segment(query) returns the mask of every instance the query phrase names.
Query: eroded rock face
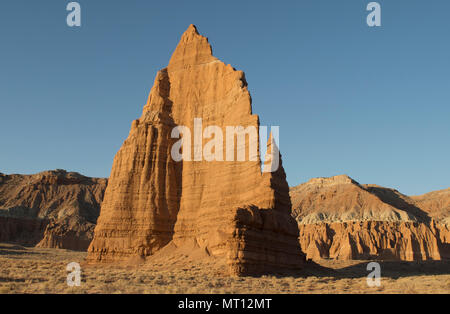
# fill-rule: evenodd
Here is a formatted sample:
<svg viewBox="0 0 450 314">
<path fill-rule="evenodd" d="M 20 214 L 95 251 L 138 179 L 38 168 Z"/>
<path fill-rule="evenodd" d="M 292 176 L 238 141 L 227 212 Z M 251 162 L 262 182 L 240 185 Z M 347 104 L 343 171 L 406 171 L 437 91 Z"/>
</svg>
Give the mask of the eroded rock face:
<svg viewBox="0 0 450 314">
<path fill-rule="evenodd" d="M 95 225 L 94 223 L 88 221 L 82 217 L 76 216 L 55 220 L 50 220 L 45 229 L 42 238 L 36 246 L 38 247 L 67 249 L 81 251 L 86 251 L 90 244 L 93 238 Z"/>
<path fill-rule="evenodd" d="M 45 219 L 38 219 L 22 217 L 0 216 L 0 242 L 12 242 L 19 243 L 23 245 L 28 245 L 33 246 L 37 244 L 42 238 L 47 225 L 48 225 L 49 221 Z"/>
<path fill-rule="evenodd" d="M 116 262 L 129 260 L 137 256 L 143 259 L 156 253 L 166 247 L 181 248 L 188 245 L 193 245 L 210 255 L 225 259 L 230 267 L 230 272 L 238 275 L 300 267 L 304 259 L 298 244 L 298 226 L 290 214 L 291 206 L 288 187 L 282 165 L 274 173 L 262 173 L 260 156 L 253 156 L 255 161 L 250 161 L 248 137 L 245 143 L 246 161 L 174 161 L 170 154 L 176 139 L 170 138 L 174 126 L 185 126 L 194 131 L 194 118 L 202 118 L 202 132 L 209 126 L 219 126 L 225 135 L 226 126 L 259 127 L 258 115 L 252 114 L 250 96 L 244 74 L 212 56 L 212 49 L 206 38 L 199 34 L 192 24 L 183 35 L 167 67 L 158 73 L 141 117 L 133 122 L 127 139 L 115 157 L 94 239 L 89 249 L 88 262 Z M 274 149 L 269 140 L 268 152 Z M 192 160 L 195 152 L 192 148 Z M 208 141 L 203 139 L 203 146 Z"/>
<path fill-rule="evenodd" d="M 374 185 L 362 185 L 347 176 L 339 176 L 328 178 L 317 178 L 293 188 L 290 192 L 293 205 L 293 215 L 299 223 L 300 241 L 302 249 L 310 259 L 326 258 L 341 259 L 397 259 L 410 261 L 415 260 L 436 260 L 449 258 L 449 230 L 446 224 L 446 219 L 449 210 L 448 205 L 447 190 L 433 192 L 417 197 L 408 197 L 395 190 Z"/>
<path fill-rule="evenodd" d="M 413 203 L 424 211 L 439 224 L 450 226 L 450 188 L 442 190 L 435 191 L 418 196 L 411 196 L 410 198 Z"/>
<path fill-rule="evenodd" d="M 312 224 L 300 224 L 300 242 L 302 248 L 310 259 L 327 258 L 348 260 L 349 259 L 397 259 L 409 261 L 418 260 L 440 260 L 441 256 L 439 247 L 440 243 L 438 238 L 427 225 L 422 223 L 366 221 L 364 222 L 324 223 Z"/>
<path fill-rule="evenodd" d="M 58 248 L 77 250 L 86 250 L 93 237 L 93 231 L 100 210 L 100 206 L 107 183 L 106 179 L 89 178 L 76 173 L 67 172 L 62 170 L 48 171 L 33 175 L 0 175 L 0 241 L 10 241 L 28 245 L 37 245 L 41 247 Z"/>
<path fill-rule="evenodd" d="M 412 205 L 405 203 L 396 191 L 388 189 L 382 188 L 382 192 L 385 192 L 384 202 L 377 194 L 379 188 L 375 186 L 367 188 L 347 176 L 343 175 L 329 178 L 316 178 L 291 189 L 291 196 L 293 207 L 293 214 L 299 222 L 308 224 L 313 223 L 325 222 L 329 223 L 351 221 L 383 221 L 396 222 L 407 221 L 412 222 L 417 221 L 419 215 L 414 215 L 415 210 Z M 403 203 L 407 205 L 402 206 Z"/>
</svg>

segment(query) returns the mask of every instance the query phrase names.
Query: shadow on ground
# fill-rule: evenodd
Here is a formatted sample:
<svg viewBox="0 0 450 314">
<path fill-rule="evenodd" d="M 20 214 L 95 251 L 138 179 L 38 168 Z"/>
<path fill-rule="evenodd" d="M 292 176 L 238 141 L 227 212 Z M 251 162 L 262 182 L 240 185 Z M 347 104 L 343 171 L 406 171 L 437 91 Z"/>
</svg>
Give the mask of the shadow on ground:
<svg viewBox="0 0 450 314">
<path fill-rule="evenodd" d="M 1 243 L 0 246 L 0 256 L 3 255 L 7 255 L 12 256 L 17 255 L 15 256 L 26 255 L 30 255 L 43 254 L 38 252 L 34 252 L 31 250 L 26 248 L 26 247 L 13 243 Z"/>
<path fill-rule="evenodd" d="M 442 261 L 415 261 L 411 262 L 405 261 L 376 261 L 381 266 L 381 276 L 396 279 L 404 277 L 417 276 L 444 275 L 450 275 L 450 260 L 444 260 Z M 307 277 L 311 276 L 320 277 L 334 277 L 338 279 L 346 279 L 367 277 L 367 275 L 373 270 L 367 270 L 367 265 L 372 261 L 353 261 L 354 265 L 345 266 L 341 268 L 330 268 L 311 261 L 308 261 L 304 268 L 301 271 L 289 274 L 285 274 L 284 276 Z"/>
</svg>

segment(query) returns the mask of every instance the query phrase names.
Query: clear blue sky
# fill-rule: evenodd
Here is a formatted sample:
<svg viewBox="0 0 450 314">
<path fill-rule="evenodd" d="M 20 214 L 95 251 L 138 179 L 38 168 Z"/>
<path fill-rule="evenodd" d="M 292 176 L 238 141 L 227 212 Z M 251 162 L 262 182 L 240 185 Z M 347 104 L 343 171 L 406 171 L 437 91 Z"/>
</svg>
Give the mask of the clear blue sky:
<svg viewBox="0 0 450 314">
<path fill-rule="evenodd" d="M 399 0 L 379 1 L 382 6 L 382 28 L 369 28 L 366 23 L 368 0 L 339 0 L 277 1 L 245 0 L 147 1 L 141 0 L 113 1 L 91 0 L 79 1 L 82 8 L 82 28 L 73 29 L 66 26 L 66 0 L 1 0 L 0 12 L 0 171 L 6 173 L 33 173 L 49 169 L 62 168 L 92 176 L 109 177 L 113 157 L 128 134 L 132 120 L 139 117 L 157 71 L 166 65 L 184 30 L 192 23 L 211 41 L 215 56 L 246 73 L 255 113 L 259 114 L 263 125 L 279 125 L 283 161 L 290 185 L 295 185 L 314 177 L 347 174 L 362 183 L 372 183 L 395 188 L 406 194 L 419 194 L 450 186 L 450 18 L 450 0 Z"/>
</svg>

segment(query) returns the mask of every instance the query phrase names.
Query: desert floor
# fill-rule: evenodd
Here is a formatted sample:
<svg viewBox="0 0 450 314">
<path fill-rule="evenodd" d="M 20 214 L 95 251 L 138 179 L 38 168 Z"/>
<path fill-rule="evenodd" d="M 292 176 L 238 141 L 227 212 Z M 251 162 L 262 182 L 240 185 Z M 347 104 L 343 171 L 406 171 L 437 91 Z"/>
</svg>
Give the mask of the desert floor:
<svg viewBox="0 0 450 314">
<path fill-rule="evenodd" d="M 199 263 L 188 261 L 157 260 L 136 266 L 91 266 L 84 263 L 86 253 L 55 249 L 31 248 L 13 244 L 0 244 L 0 293 L 147 293 L 151 294 L 162 293 L 238 293 L 246 294 L 267 293 L 435 293 L 450 293 L 450 261 L 408 262 L 379 261 L 381 268 L 381 287 L 367 287 L 366 278 L 369 272 L 366 268 L 368 261 L 342 261 L 322 260 L 317 264 L 313 263 L 296 274 L 280 276 L 244 277 L 231 277 L 226 275 L 225 267 L 219 265 L 212 260 Z M 81 264 L 81 287 L 69 287 L 66 282 L 68 272 L 65 267 L 72 262 Z"/>
</svg>

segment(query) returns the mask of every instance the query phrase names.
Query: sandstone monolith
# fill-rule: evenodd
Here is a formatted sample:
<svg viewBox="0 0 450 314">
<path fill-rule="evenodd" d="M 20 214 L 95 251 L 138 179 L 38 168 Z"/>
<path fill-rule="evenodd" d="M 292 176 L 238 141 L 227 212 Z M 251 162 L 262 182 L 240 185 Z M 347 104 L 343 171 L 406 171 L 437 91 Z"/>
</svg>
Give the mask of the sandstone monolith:
<svg viewBox="0 0 450 314">
<path fill-rule="evenodd" d="M 143 260 L 169 247 L 175 250 L 187 247 L 196 248 L 227 263 L 232 274 L 241 275 L 300 268 L 305 258 L 299 247 L 297 224 L 290 214 L 291 206 L 286 176 L 281 164 L 275 172 L 262 172 L 261 160 L 258 149 L 257 156 L 250 156 L 250 146 L 256 142 L 259 148 L 259 121 L 257 115 L 252 114 L 251 99 L 244 74 L 214 57 L 208 39 L 200 35 L 192 24 L 183 35 L 169 63 L 168 67 L 158 72 L 141 117 L 133 122 L 129 135 L 114 159 L 112 170 L 94 237 L 89 249 L 88 262 L 120 262 L 138 259 Z M 202 132 L 209 126 L 219 126 L 225 135 L 226 126 L 255 127 L 257 139 L 252 144 L 250 136 L 246 136 L 245 146 L 237 147 L 246 151 L 245 161 L 227 161 L 223 150 L 223 161 L 195 160 L 192 148 L 192 161 L 175 161 L 170 154 L 176 139 L 171 136 L 175 127 L 182 126 L 194 131 L 194 119 L 202 119 Z M 278 151 L 271 136 L 268 145 L 268 153 Z M 202 145 L 208 141 L 203 138 Z"/>
</svg>

